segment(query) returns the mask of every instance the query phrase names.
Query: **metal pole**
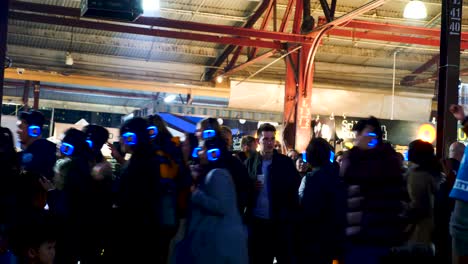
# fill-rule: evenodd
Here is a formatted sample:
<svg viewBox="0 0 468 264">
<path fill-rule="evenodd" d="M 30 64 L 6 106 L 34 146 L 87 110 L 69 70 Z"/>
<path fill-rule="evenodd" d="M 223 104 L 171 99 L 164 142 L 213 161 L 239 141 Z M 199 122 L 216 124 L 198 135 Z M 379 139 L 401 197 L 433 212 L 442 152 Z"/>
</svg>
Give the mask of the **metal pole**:
<svg viewBox="0 0 468 264">
<path fill-rule="evenodd" d="M 394 113 L 395 97 L 396 73 L 396 56 L 398 52 L 399 51 L 395 51 L 393 55 L 393 76 L 392 93 L 391 111 L 391 120 L 395 119 L 394 118 Z"/>
<path fill-rule="evenodd" d="M 1 0 L 0 3 L 0 124 L 1 122 L 1 116 L 2 111 L 1 110 L 3 105 L 4 73 L 5 68 L 4 67 L 6 56 L 7 40 L 8 22 L 9 4 L 10 0 Z"/>
<path fill-rule="evenodd" d="M 34 82 L 34 103 L 33 101 L 34 106 L 33 107 L 35 111 L 39 110 L 39 105 L 40 89 L 40 82 Z"/>
<path fill-rule="evenodd" d="M 460 60 L 460 45 L 462 20 L 462 0 L 443 0 L 442 3 L 441 39 L 440 44 L 440 59 L 438 97 L 437 130 L 437 157 L 442 158 L 446 157 L 449 145 L 457 139 L 457 122 L 453 116 L 449 113 L 449 105 L 458 103 L 458 85 L 460 69 L 459 70 Z"/>
<path fill-rule="evenodd" d="M 54 128 L 54 120 L 55 112 L 55 108 L 52 108 L 51 119 L 50 118 L 49 133 L 49 137 L 52 137 L 54 133 L 53 134 L 54 130 L 53 132 Z"/>
</svg>

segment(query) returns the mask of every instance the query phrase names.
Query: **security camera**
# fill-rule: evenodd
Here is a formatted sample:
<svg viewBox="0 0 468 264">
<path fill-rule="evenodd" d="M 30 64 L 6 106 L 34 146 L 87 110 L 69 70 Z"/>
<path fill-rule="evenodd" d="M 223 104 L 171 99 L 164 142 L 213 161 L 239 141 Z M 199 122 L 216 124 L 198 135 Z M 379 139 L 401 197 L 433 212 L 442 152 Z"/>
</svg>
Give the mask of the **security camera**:
<svg viewBox="0 0 468 264">
<path fill-rule="evenodd" d="M 17 73 L 21 75 L 25 73 L 23 72 L 27 71 L 23 68 L 17 68 Z"/>
</svg>

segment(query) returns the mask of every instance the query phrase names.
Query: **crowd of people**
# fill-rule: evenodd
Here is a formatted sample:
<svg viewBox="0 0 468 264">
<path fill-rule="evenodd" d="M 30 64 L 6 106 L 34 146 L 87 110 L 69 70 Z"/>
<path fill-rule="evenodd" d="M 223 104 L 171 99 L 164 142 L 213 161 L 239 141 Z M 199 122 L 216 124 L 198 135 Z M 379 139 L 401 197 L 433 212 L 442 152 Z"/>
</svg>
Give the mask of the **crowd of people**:
<svg viewBox="0 0 468 264">
<path fill-rule="evenodd" d="M 245 136 L 241 142 L 242 152 L 232 152 L 232 132 L 228 127 L 220 126 L 215 118 L 204 119 L 198 124 L 196 134 L 187 133 L 183 142 L 171 134 L 160 116 L 136 117 L 124 122 L 120 129 L 119 144 L 108 143 L 109 132 L 100 125 L 89 125 L 80 130 L 69 128 L 58 146 L 42 137 L 43 115 L 37 111 L 20 113 L 17 132 L 22 151 L 16 152 L 13 133 L 8 128 L 0 128 L 0 263 L 61 264 L 91 263 L 252 264 L 330 264 L 335 261 L 346 264 L 404 263 L 408 261 L 431 261 L 425 263 L 468 263 L 468 163 L 464 163 L 465 146 L 460 143 L 451 144 L 449 160 L 437 161 L 432 144 L 419 140 L 410 143 L 406 162 L 389 143 L 383 142 L 380 122 L 373 117 L 359 121 L 354 127 L 355 137 L 354 148 L 338 154 L 324 138 L 312 138 L 305 152 L 290 150 L 284 156 L 279 150 L 275 127 L 268 123 L 260 125 L 255 137 Z M 464 125 L 464 131 L 468 134 L 468 122 L 460 106 L 452 106 L 451 111 Z M 112 166 L 100 151 L 106 144 L 119 166 Z"/>
</svg>

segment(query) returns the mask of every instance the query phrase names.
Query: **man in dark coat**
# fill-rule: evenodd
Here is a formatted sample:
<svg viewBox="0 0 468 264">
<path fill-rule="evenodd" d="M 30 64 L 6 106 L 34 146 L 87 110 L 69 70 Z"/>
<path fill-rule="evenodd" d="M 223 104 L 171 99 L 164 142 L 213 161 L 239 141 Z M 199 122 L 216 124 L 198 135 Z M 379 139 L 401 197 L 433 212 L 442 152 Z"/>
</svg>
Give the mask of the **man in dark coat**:
<svg viewBox="0 0 468 264">
<path fill-rule="evenodd" d="M 247 221 L 250 233 L 249 240 L 249 253 L 252 264 L 271 264 L 276 256 L 278 263 L 296 263 L 294 252 L 295 249 L 294 240 L 295 233 L 293 228 L 297 222 L 297 218 L 299 206 L 298 191 L 301 179 L 291 159 L 284 155 L 278 154 L 275 150 L 275 135 L 276 131 L 275 127 L 270 124 L 264 124 L 257 130 L 257 136 L 261 150 L 259 154 L 251 157 L 245 162 L 251 178 L 255 183 L 256 191 L 254 196 L 250 198 L 247 214 Z"/>
<path fill-rule="evenodd" d="M 345 255 L 345 263 L 374 264 L 379 263 L 380 259 L 389 253 L 390 248 L 400 245 L 405 239 L 404 231 L 406 224 L 402 217 L 404 210 L 404 202 L 407 198 L 404 179 L 402 174 L 400 158 L 390 145 L 382 142 L 382 132 L 380 124 L 376 118 L 372 117 L 366 120 L 362 120 L 355 125 L 353 129 L 356 134 L 354 147 L 344 155 L 340 173 L 348 187 L 348 223 L 346 231 L 348 245 Z"/>
</svg>

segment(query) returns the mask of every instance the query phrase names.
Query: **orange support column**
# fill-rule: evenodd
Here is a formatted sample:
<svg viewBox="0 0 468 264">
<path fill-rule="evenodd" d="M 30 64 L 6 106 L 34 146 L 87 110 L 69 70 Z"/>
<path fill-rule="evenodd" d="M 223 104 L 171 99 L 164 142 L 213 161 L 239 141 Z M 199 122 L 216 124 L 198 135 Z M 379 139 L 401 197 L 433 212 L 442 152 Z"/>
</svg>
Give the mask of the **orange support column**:
<svg viewBox="0 0 468 264">
<path fill-rule="evenodd" d="M 311 138 L 312 134 L 312 128 L 311 124 L 312 118 L 312 95 L 313 69 L 308 77 L 306 70 L 307 57 L 311 49 L 311 45 L 303 45 L 303 47 L 300 51 L 299 72 L 299 83 L 297 97 L 295 131 L 295 148 L 299 151 L 304 151 L 306 148 Z"/>
</svg>

